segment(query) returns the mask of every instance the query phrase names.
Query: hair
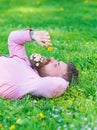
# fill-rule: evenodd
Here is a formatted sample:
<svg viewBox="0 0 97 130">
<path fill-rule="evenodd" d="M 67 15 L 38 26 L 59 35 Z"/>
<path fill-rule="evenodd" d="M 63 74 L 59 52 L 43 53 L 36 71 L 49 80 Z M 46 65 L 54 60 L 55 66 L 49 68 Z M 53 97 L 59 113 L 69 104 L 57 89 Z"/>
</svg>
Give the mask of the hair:
<svg viewBox="0 0 97 130">
<path fill-rule="evenodd" d="M 78 83 L 78 77 L 79 71 L 77 70 L 75 65 L 71 62 L 70 62 L 68 63 L 67 64 L 67 68 L 68 66 L 67 70 L 67 74 L 63 76 L 64 79 L 68 81 L 69 81 L 70 84 L 72 80 L 74 83 Z"/>
<path fill-rule="evenodd" d="M 45 77 L 48 76 L 48 75 L 45 70 L 45 65 L 46 65 L 50 62 L 50 58 L 47 58 L 45 62 L 42 62 L 38 61 L 39 65 L 40 66 L 36 66 L 36 61 L 32 60 L 34 59 L 29 58 L 30 64 L 31 62 L 31 67 L 34 69 L 36 69 L 38 73 L 41 77 Z"/>
<path fill-rule="evenodd" d="M 72 62 L 68 62 L 70 63 L 67 63 L 67 73 L 61 77 L 70 83 L 68 84 L 70 84 L 73 79 L 73 82 L 78 83 L 78 75 L 79 71 L 78 71 L 75 66 Z M 50 76 L 46 73 L 45 69 L 45 65 L 47 65 L 50 61 L 50 59 L 48 58 L 44 61 L 46 62 L 42 62 L 38 61 L 39 65 L 40 66 L 36 66 L 36 63 L 38 62 L 34 61 L 34 58 L 30 59 L 32 58 L 28 59 L 30 60 L 31 66 L 32 68 L 36 69 L 41 77 L 43 77 Z"/>
</svg>

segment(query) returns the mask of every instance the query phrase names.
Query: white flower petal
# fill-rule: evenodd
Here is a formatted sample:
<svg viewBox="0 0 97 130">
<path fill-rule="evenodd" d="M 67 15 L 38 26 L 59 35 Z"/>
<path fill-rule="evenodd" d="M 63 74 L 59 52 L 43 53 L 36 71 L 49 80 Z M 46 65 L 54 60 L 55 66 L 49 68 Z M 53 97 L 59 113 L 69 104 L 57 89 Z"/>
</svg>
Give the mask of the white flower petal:
<svg viewBox="0 0 97 130">
<path fill-rule="evenodd" d="M 36 63 L 37 68 L 39 65 L 39 63 Z"/>
</svg>

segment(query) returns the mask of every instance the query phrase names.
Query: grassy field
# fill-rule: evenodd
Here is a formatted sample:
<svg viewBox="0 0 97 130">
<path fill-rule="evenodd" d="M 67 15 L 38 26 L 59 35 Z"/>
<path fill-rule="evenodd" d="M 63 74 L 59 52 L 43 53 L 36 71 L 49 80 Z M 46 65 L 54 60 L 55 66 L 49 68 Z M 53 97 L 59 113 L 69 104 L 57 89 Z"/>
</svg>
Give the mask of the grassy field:
<svg viewBox="0 0 97 130">
<path fill-rule="evenodd" d="M 34 97 L 30 95 L 25 96 L 22 100 L 7 100 L 0 98 L 0 130 L 97 130 L 97 1 L 95 0 L 48 0 L 19 0 L 21 1 L 13 0 L 0 0 L 0 54 L 9 55 L 7 44 L 7 40 L 8 36 L 11 31 L 19 29 L 32 28 L 38 30 L 46 30 L 50 33 L 51 37 L 51 41 L 53 45 L 53 49 L 50 53 L 47 49 L 40 46 L 35 42 L 31 42 L 26 45 L 27 54 L 29 55 L 32 53 L 40 53 L 43 55 L 55 57 L 59 60 L 63 60 L 67 62 L 71 61 L 75 63 L 80 72 L 79 79 L 79 84 L 75 85 L 72 83 L 66 92 L 61 96 L 57 98 L 53 99 L 47 99 L 43 98 L 41 99 Z"/>
</svg>

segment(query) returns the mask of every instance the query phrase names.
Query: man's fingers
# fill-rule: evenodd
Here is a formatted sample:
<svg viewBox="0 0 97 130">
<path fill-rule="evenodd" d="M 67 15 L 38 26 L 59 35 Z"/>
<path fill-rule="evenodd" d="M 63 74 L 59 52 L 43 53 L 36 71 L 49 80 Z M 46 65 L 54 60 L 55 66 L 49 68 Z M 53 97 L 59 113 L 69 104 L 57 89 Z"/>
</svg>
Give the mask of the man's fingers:
<svg viewBox="0 0 97 130">
<path fill-rule="evenodd" d="M 44 35 L 40 36 L 40 39 L 50 39 L 50 36 L 47 36 Z"/>
<path fill-rule="evenodd" d="M 51 46 L 53 45 L 49 42 L 45 42 L 44 45 L 44 46 L 48 47 L 46 46 Z"/>
<path fill-rule="evenodd" d="M 45 46 L 51 46 L 52 44 L 50 42 L 50 36 L 48 32 L 44 31 L 36 31 L 34 34 L 34 38 L 40 45 Z"/>
<path fill-rule="evenodd" d="M 37 41 L 40 45 L 45 46 L 51 46 L 53 45 L 49 42 Z"/>
<path fill-rule="evenodd" d="M 43 39 L 45 40 L 40 40 L 45 43 L 50 43 L 50 39 Z"/>
<path fill-rule="evenodd" d="M 45 35 L 49 35 L 49 33 L 45 31 L 40 31 L 40 34 Z"/>
</svg>

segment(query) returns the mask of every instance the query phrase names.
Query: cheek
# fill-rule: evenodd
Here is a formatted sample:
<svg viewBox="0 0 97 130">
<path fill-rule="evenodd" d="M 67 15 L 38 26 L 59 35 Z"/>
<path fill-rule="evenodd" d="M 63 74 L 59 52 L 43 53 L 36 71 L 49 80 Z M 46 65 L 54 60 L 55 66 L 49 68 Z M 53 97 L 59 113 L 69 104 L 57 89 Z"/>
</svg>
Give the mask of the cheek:
<svg viewBox="0 0 97 130">
<path fill-rule="evenodd" d="M 53 70 L 51 66 L 52 65 L 47 65 L 45 68 L 46 72 L 48 73 L 52 71 Z"/>
<path fill-rule="evenodd" d="M 48 64 L 47 68 L 50 70 L 53 70 L 54 68 L 55 67 L 51 64 Z"/>
<path fill-rule="evenodd" d="M 48 71 L 54 72 L 54 68 L 53 67 L 49 67 Z"/>
<path fill-rule="evenodd" d="M 54 65 L 52 64 L 48 64 L 46 67 L 46 71 L 52 73 L 56 74 L 54 73 L 56 73 L 56 69 Z"/>
</svg>

